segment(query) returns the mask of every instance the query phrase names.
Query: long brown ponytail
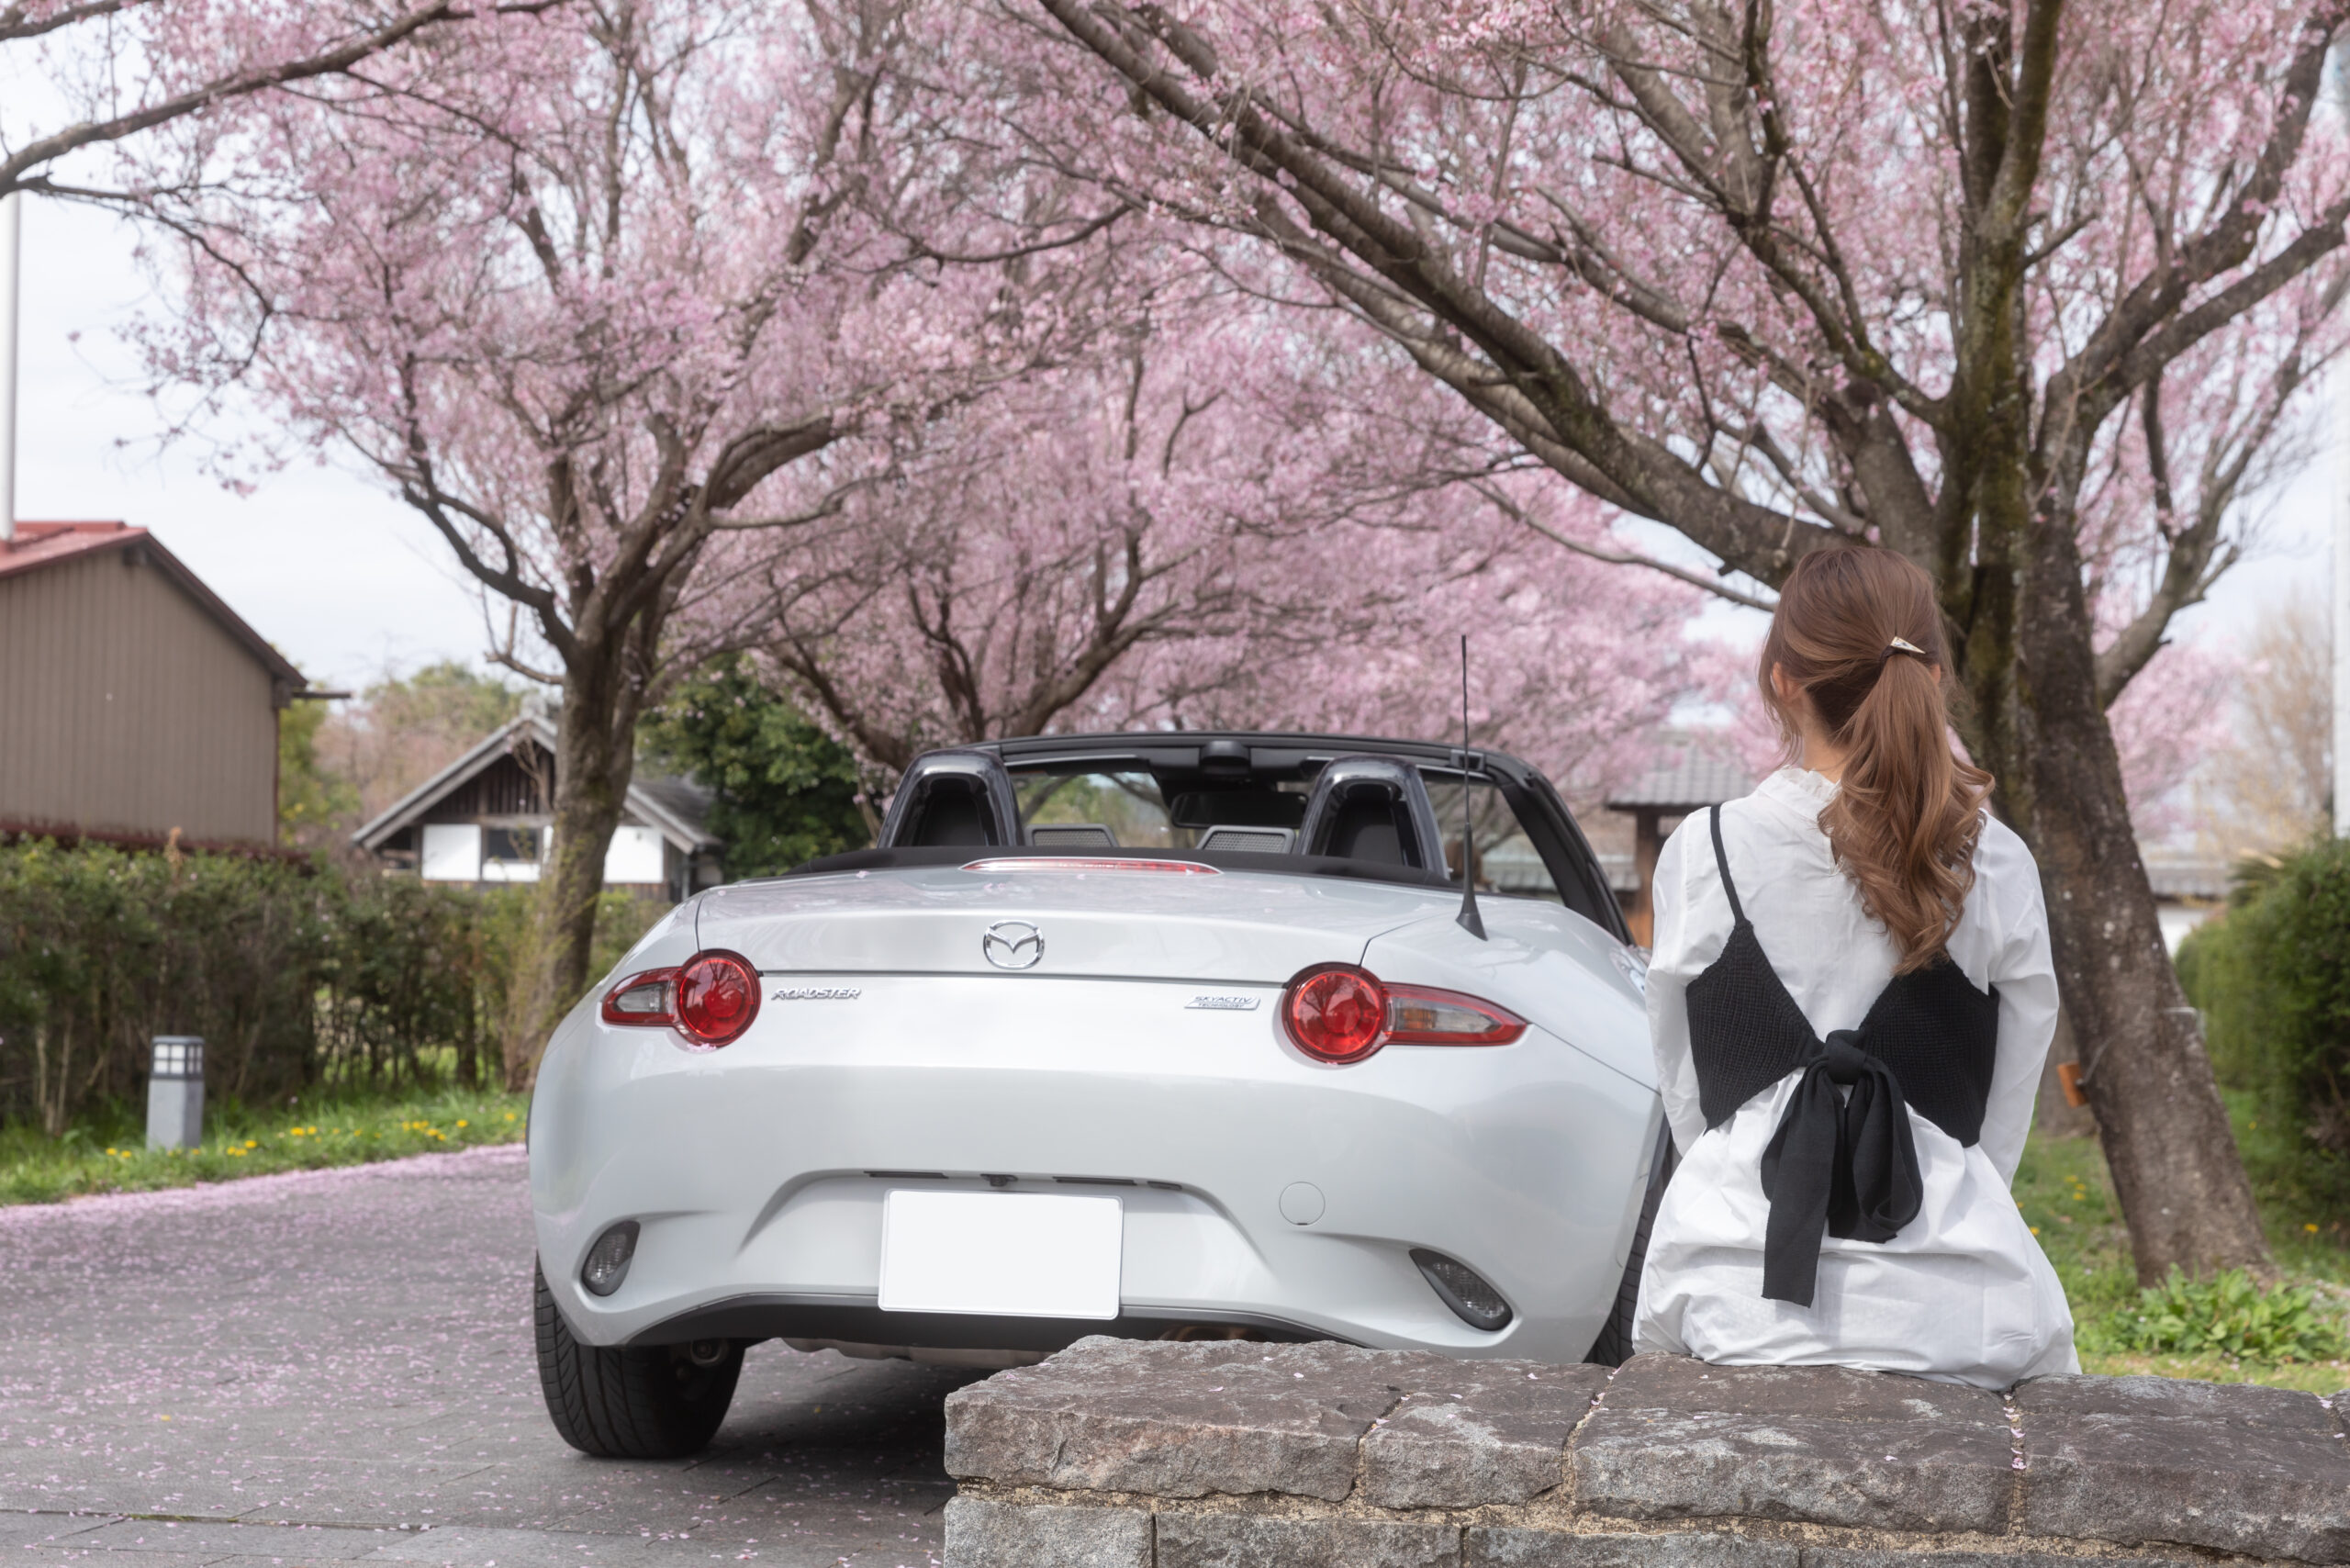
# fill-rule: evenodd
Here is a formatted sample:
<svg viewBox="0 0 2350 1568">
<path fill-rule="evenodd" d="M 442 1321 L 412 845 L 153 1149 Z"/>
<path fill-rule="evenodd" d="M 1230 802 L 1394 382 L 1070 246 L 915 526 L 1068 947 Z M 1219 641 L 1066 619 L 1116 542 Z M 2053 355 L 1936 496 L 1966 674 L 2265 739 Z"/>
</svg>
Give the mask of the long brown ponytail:
<svg viewBox="0 0 2350 1568">
<path fill-rule="evenodd" d="M 1816 550 L 1798 562 L 1785 584 L 1761 657 L 1758 679 L 1793 757 L 1801 745 L 1801 721 L 1774 689 L 1773 667 L 1780 667 L 1807 697 L 1835 745 L 1847 753 L 1839 792 L 1819 817 L 1837 860 L 1859 888 L 1865 910 L 1885 924 L 1899 954 L 1897 973 L 1922 969 L 1942 955 L 1974 883 L 1973 857 L 1992 776 L 1955 756 L 1948 739 L 1948 710 L 1940 676 L 1948 667 L 1939 607 L 1928 574 L 1898 554 L 1868 545 Z"/>
</svg>

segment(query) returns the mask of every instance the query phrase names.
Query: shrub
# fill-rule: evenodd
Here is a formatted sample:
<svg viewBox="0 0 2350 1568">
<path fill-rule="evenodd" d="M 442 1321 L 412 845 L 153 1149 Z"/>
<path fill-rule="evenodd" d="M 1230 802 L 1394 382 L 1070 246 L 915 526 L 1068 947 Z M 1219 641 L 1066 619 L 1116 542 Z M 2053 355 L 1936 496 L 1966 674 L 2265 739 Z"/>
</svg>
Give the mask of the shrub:
<svg viewBox="0 0 2350 1568">
<path fill-rule="evenodd" d="M 316 1084 L 423 1087 L 450 1078 L 471 1088 L 493 1078 L 513 950 L 526 922 L 529 889 L 463 890 L 274 858 L 146 854 L 38 841 L 0 846 L 0 1123 L 32 1122 L 56 1137 L 96 1104 L 130 1100 L 143 1089 L 152 1036 L 186 1033 L 206 1038 L 207 1091 L 230 1100 L 261 1101 Z M 599 913 L 596 974 L 610 967 L 661 912 L 621 894 L 607 893 Z"/>
<path fill-rule="evenodd" d="M 202 856 L 139 855 L 96 846 L 67 850 L 38 841 L 0 850 L 0 1117 L 36 1120 L 54 1136 L 91 1101 L 128 1096 L 143 1077 L 148 1038 L 154 1034 L 201 1034 L 208 1042 L 207 1077 L 229 1095 L 270 1094 L 307 1079 L 318 1037 L 310 994 L 329 942 L 327 887 L 302 868 L 281 861 Z"/>
<path fill-rule="evenodd" d="M 2246 1155 L 2264 1179 L 2300 1189 L 2306 1198 L 2324 1206 L 2350 1202 L 2350 842 L 2326 838 L 2286 857 L 2246 863 L 2229 909 L 2182 944 L 2178 970 L 2191 1000 L 2203 1011 L 2215 1069 L 2227 1087 L 2244 1092 L 2265 1135 L 2247 1139 Z"/>
<path fill-rule="evenodd" d="M 2262 1361 L 2325 1361 L 2344 1353 L 2344 1332 L 2324 1314 L 2312 1287 L 2282 1285 L 2265 1288 L 2241 1269 L 2201 1279 L 2190 1279 L 2174 1268 L 2165 1283 L 2142 1290 L 2137 1303 L 2111 1313 L 2092 1336 L 2109 1350 L 2188 1355 L 2211 1353 Z"/>
</svg>

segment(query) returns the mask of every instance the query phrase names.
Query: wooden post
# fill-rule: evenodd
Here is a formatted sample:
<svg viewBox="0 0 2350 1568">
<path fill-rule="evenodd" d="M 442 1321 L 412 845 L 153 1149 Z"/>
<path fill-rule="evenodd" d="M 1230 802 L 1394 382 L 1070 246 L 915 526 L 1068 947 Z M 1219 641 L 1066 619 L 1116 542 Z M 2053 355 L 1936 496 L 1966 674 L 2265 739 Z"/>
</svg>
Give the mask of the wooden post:
<svg viewBox="0 0 2350 1568">
<path fill-rule="evenodd" d="M 1638 885 L 1626 918 L 1635 944 L 1645 948 L 1652 946 L 1653 935 L 1652 883 L 1662 845 L 1660 830 L 1661 811 L 1651 806 L 1636 809 L 1634 859 Z"/>
</svg>

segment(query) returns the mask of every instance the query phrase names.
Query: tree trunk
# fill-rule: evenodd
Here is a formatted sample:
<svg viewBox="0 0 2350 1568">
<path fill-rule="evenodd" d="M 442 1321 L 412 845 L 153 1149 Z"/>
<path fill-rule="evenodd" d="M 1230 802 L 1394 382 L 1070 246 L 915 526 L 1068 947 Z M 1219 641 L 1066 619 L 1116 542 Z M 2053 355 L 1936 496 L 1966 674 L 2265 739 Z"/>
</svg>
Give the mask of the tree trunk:
<svg viewBox="0 0 2350 1568">
<path fill-rule="evenodd" d="M 538 890 L 523 950 L 517 959 L 503 1045 L 505 1081 L 511 1091 L 528 1090 L 554 1027 L 595 977 L 589 974 L 604 862 L 632 774 L 636 703 L 615 657 L 579 659 L 567 672 L 558 723 L 554 795 L 552 855 Z"/>
<path fill-rule="evenodd" d="M 2153 895 L 2132 826 L 2117 750 L 2097 695 L 2090 623 L 2070 531 L 2044 523 L 2032 529 L 2015 636 L 2018 657 L 2009 722 L 1982 725 L 1986 764 L 1998 775 L 2002 813 L 2025 839 L 2039 861 L 2046 896 L 2057 975 L 2082 1064 L 2082 1078 L 2130 1232 L 2140 1282 L 2155 1283 L 2175 1265 L 2193 1274 L 2236 1267 L 2267 1268 L 2269 1257 L 2259 1218 L 2200 1034 L 2163 942 Z"/>
</svg>

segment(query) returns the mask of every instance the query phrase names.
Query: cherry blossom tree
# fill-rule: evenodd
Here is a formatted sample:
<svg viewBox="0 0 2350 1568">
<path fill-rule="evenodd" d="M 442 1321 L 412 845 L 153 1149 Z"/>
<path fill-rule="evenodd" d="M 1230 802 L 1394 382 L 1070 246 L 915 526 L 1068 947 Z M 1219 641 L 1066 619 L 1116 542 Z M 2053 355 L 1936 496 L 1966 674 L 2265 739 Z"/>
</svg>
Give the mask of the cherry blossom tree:
<svg viewBox="0 0 2350 1568">
<path fill-rule="evenodd" d="M 1032 241 L 1050 192 L 991 191 L 1020 211 L 1024 243 L 1017 260 L 944 265 L 905 235 L 953 235 L 982 253 L 990 233 L 961 166 L 941 157 L 928 85 L 899 70 L 912 6 L 873 0 L 771 5 L 744 0 L 580 0 L 542 12 L 473 22 L 462 46 L 414 50 L 297 98 L 281 93 L 205 120 L 144 162 L 162 217 L 181 234 L 182 314 L 149 342 L 160 375 L 197 384 L 235 384 L 283 420 L 288 451 L 326 447 L 368 465 L 427 520 L 501 612 L 500 660 L 561 689 L 551 859 L 538 896 L 535 945 L 506 1038 L 508 1080 L 526 1083 L 557 1012 L 585 987 L 602 863 L 631 778 L 638 719 L 679 673 L 740 638 L 736 630 L 677 616 L 709 588 L 699 568 L 715 538 L 810 532 L 890 469 L 902 439 L 1081 330 L 1052 269 L 1061 253 Z"/>
<path fill-rule="evenodd" d="M 1999 778 L 1996 802 L 2043 866 L 2062 985 L 2142 1275 L 2265 1262 L 2266 1245 L 2194 1019 L 2165 956 L 2107 711 L 2234 554 L 2244 505 L 2293 432 L 2297 394 L 2339 346 L 2350 167 L 2341 113 L 2320 92 L 2350 0 L 1894 0 L 1355 1 L 1204 0 L 1181 6 L 1003 0 L 1003 56 L 1028 73 L 1018 132 L 1120 200 L 1189 218 L 1227 246 L 1279 256 L 1528 455 L 1594 497 L 1676 530 L 1746 580 L 1768 586 L 1807 551 L 1866 537 L 1909 554 L 1939 581 L 1970 751 Z"/>
<path fill-rule="evenodd" d="M 369 5 L 333 0 L 314 4 L 273 0 L 17 0 L 0 6 L 0 57 L 20 78 L 37 74 L 56 87 L 73 119 L 47 129 L 10 127 L 22 140 L 0 144 L 0 197 L 21 190 L 103 199 L 125 194 L 58 182 L 52 171 L 59 161 L 84 149 L 102 147 L 254 94 L 340 76 L 439 26 L 481 14 L 538 9 L 554 0 L 516 0 L 508 4 Z"/>
<path fill-rule="evenodd" d="M 1700 595 L 1664 577 L 1625 583 L 1550 547 L 1525 526 L 1529 513 L 1598 541 L 1602 509 L 1548 475 L 1514 473 L 1486 429 L 1395 365 L 1360 332 L 1306 333 L 1244 292 L 1205 289 L 1180 258 L 1164 259 L 1147 309 L 1099 353 L 1005 389 L 934 430 L 890 483 L 854 497 L 819 546 L 803 540 L 738 574 L 711 609 L 721 620 L 765 623 L 771 667 L 887 778 L 928 747 L 1057 730 L 1274 725 L 1444 738 L 1458 730 L 1456 636 L 1476 637 L 1479 742 L 1523 748 L 1563 779 L 1615 767 L 1694 683 L 1677 644 Z M 742 597 L 756 580 L 767 602 Z"/>
</svg>

